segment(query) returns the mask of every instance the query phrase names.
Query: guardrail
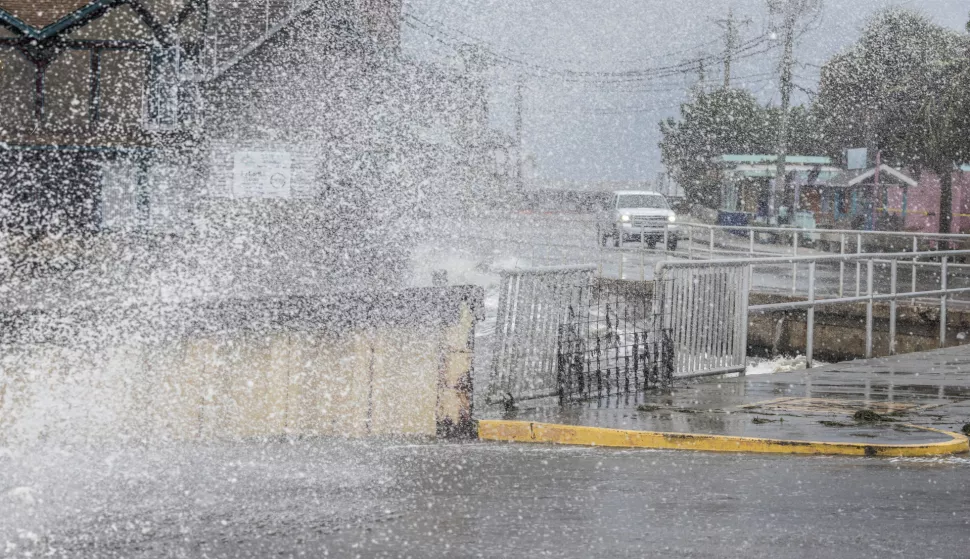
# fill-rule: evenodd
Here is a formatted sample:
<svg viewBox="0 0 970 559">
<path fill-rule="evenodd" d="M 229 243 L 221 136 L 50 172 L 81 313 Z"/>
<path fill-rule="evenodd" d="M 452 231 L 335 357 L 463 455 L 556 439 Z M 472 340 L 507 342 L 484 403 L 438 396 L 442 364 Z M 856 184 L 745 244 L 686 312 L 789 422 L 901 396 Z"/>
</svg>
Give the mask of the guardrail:
<svg viewBox="0 0 970 559">
<path fill-rule="evenodd" d="M 777 253 L 755 250 L 756 245 L 761 243 L 756 238 L 758 234 L 774 236 L 776 239 L 790 237 L 791 255 L 797 257 L 801 240 L 813 237 L 836 236 L 839 255 L 852 254 L 863 254 L 867 239 L 887 239 L 899 241 L 900 252 L 920 253 L 920 242 L 941 244 L 948 249 L 950 243 L 964 243 L 970 247 L 970 235 L 909 232 L 843 230 L 831 229 L 806 229 L 782 227 L 736 226 L 719 226 L 690 223 L 684 223 L 679 226 L 687 229 L 688 259 L 693 260 L 694 229 L 706 231 L 707 248 L 708 259 L 714 259 L 715 249 L 715 232 L 725 233 L 737 238 L 737 232 L 744 231 L 748 246 L 747 250 L 741 249 L 734 251 L 727 250 L 722 246 L 717 252 L 723 254 L 727 252 L 770 258 L 781 256 Z M 861 285 L 861 264 L 856 265 L 856 295 L 858 296 Z M 796 291 L 798 276 L 797 267 L 793 267 L 792 280 L 793 292 Z M 916 266 L 914 261 L 911 277 L 912 290 L 916 290 Z M 844 285 L 845 267 L 843 262 L 840 266 L 840 291 Z M 776 242 L 772 246 L 782 246 Z M 970 268 L 970 266 L 955 265 Z"/>
<path fill-rule="evenodd" d="M 947 306 L 955 295 L 970 293 L 970 287 L 951 287 L 948 282 L 951 260 L 955 258 L 970 258 L 970 250 L 907 253 L 865 253 L 861 254 L 669 262 L 658 262 L 655 268 L 655 305 L 661 305 L 664 326 L 671 329 L 675 353 L 687 353 L 675 356 L 675 376 L 702 376 L 744 371 L 747 357 L 747 332 L 750 314 L 790 310 L 806 310 L 806 360 L 809 368 L 813 362 L 816 307 L 862 303 L 866 303 L 865 356 L 870 359 L 873 354 L 873 306 L 878 301 L 888 301 L 890 305 L 889 326 L 890 354 L 896 354 L 897 305 L 899 300 L 938 299 L 940 308 L 939 346 L 943 347 L 946 340 Z M 749 306 L 748 299 L 753 271 L 757 266 L 774 266 L 807 264 L 808 274 L 806 300 Z M 816 282 L 817 266 L 822 263 L 855 264 L 866 266 L 866 289 L 855 296 L 845 297 L 841 291 L 837 297 L 819 299 Z M 940 268 L 938 289 L 899 291 L 898 268 L 901 261 L 918 262 L 937 261 Z M 890 267 L 889 289 L 887 293 L 879 293 L 874 289 L 876 263 L 888 263 Z M 742 291 L 743 311 L 738 307 L 737 289 Z M 738 270 L 743 270 L 744 279 L 738 276 Z M 736 344 L 737 337 L 746 342 Z"/>
</svg>

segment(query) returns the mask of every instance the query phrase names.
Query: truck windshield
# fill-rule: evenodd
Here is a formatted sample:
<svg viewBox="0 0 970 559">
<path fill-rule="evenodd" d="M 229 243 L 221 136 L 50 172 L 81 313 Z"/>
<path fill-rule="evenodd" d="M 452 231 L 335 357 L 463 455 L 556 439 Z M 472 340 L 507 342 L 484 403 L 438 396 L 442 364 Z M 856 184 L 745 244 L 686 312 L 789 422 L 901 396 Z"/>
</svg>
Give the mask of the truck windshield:
<svg viewBox="0 0 970 559">
<path fill-rule="evenodd" d="M 617 209 L 637 209 L 641 208 L 660 209 L 667 209 L 668 207 L 664 198 L 659 195 L 649 195 L 632 194 L 628 195 L 619 195 L 617 201 Z"/>
</svg>

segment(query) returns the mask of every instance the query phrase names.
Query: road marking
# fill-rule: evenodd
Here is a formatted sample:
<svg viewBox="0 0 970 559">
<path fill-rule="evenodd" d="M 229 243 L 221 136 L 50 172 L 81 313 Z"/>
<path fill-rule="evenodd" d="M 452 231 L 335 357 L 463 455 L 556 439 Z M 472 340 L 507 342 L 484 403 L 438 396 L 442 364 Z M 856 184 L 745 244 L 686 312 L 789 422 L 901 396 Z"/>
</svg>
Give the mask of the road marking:
<svg viewBox="0 0 970 559">
<path fill-rule="evenodd" d="M 552 444 L 625 448 L 664 449 L 743 453 L 909 457 L 939 456 L 970 453 L 970 442 L 967 437 L 959 434 L 930 428 L 908 425 L 919 430 L 947 435 L 952 440 L 922 444 L 866 444 L 854 443 L 782 440 L 702 434 L 668 433 L 622 430 L 583 426 L 550 424 L 519 421 L 481 420 L 479 424 L 479 436 L 481 440 L 525 443 L 548 443 Z"/>
</svg>

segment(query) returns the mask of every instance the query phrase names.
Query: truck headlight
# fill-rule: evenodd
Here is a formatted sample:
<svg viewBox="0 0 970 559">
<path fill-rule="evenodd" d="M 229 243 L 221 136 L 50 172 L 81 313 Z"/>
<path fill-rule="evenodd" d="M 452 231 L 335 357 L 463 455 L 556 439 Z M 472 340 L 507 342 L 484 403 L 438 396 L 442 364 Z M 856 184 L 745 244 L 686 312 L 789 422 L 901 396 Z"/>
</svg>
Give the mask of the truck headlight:
<svg viewBox="0 0 970 559">
<path fill-rule="evenodd" d="M 620 217 L 620 221 L 624 223 L 627 223 L 631 221 L 631 217 L 628 215 L 623 215 Z"/>
<path fill-rule="evenodd" d="M 674 214 L 672 214 L 668 216 L 668 220 L 671 224 L 672 223 L 676 222 L 676 215 Z"/>
</svg>

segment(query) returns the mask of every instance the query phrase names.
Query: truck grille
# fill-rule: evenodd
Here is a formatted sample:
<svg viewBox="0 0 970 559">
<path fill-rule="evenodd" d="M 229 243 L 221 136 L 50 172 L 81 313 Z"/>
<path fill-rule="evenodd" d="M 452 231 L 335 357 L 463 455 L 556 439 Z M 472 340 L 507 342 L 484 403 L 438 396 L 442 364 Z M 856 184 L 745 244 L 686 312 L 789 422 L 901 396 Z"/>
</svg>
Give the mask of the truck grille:
<svg viewBox="0 0 970 559">
<path fill-rule="evenodd" d="M 633 216 L 632 221 L 632 226 L 635 228 L 663 228 L 668 222 L 667 218 L 662 216 Z"/>
</svg>

